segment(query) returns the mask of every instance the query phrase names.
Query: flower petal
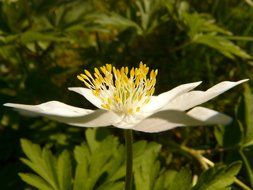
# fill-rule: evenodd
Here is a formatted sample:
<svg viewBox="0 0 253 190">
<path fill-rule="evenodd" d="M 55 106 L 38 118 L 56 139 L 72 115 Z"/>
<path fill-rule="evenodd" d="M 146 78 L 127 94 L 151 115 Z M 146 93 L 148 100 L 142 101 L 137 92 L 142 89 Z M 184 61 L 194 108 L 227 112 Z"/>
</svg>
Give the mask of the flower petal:
<svg viewBox="0 0 253 190">
<path fill-rule="evenodd" d="M 69 87 L 71 88 L 67 88 L 71 91 L 73 91 L 80 94 L 85 97 L 85 98 L 95 106 L 101 109 L 102 109 L 101 104 L 102 104 L 100 99 L 95 96 L 90 89 L 86 88 L 74 87 Z"/>
<path fill-rule="evenodd" d="M 71 118 L 59 118 L 59 120 L 58 121 L 66 123 L 70 125 L 82 127 L 101 127 L 113 125 L 114 123 L 119 122 L 122 118 L 120 117 L 116 114 L 115 113 L 100 109 L 96 110 L 94 112 L 84 116 L 75 117 Z"/>
<path fill-rule="evenodd" d="M 244 79 L 237 82 L 224 81 L 214 86 L 206 91 L 191 91 L 187 93 L 185 93 L 177 97 L 170 102 L 164 107 L 163 106 L 162 110 L 172 110 L 170 109 L 179 110 L 186 110 L 201 104 L 210 100 L 230 89 L 244 82 L 248 81 L 248 79 Z"/>
<path fill-rule="evenodd" d="M 169 91 L 163 93 L 157 96 L 152 96 L 149 104 L 146 105 L 141 108 L 142 110 L 142 112 L 154 112 L 157 110 L 158 110 L 166 105 L 172 100 L 176 97 L 191 90 L 195 88 L 200 84 L 201 84 L 201 80 L 200 82 L 189 83 L 178 86 Z"/>
<path fill-rule="evenodd" d="M 205 121 L 205 125 L 212 125 L 216 124 L 225 125 L 230 124 L 228 123 L 232 122 L 232 118 L 231 117 L 224 114 L 211 109 L 210 109 L 203 107 L 197 106 L 199 107 L 196 107 L 187 112 L 187 116 L 188 115 L 196 119 L 201 121 Z"/>
<path fill-rule="evenodd" d="M 11 107 L 15 109 L 19 112 L 24 115 L 31 116 L 38 116 L 42 114 L 49 115 L 61 116 L 72 117 L 80 116 L 88 114 L 93 112 L 93 110 L 85 109 L 80 108 L 68 105 L 58 101 L 52 101 L 44 103 L 37 105 L 28 105 L 22 104 L 8 103 L 4 104 L 4 106 Z"/>
<path fill-rule="evenodd" d="M 120 117 L 115 114 L 114 113 L 103 110 L 98 110 L 92 111 L 94 110 L 84 109 L 80 108 L 71 106 L 57 101 L 52 101 L 37 105 L 30 105 L 18 104 L 8 103 L 3 105 L 6 106 L 11 107 L 13 108 L 19 112 L 24 115 L 31 116 L 45 116 L 53 120 L 54 120 L 72 125 L 83 127 L 98 127 L 111 125 L 114 123 L 119 121 Z"/>
<path fill-rule="evenodd" d="M 136 114 L 134 115 L 125 115 L 125 116 L 123 115 L 121 120 L 118 120 L 120 121 L 114 123 L 113 126 L 118 127 L 116 128 L 127 129 L 132 129 L 132 128 L 146 117 L 148 116 L 140 114 Z"/>
<path fill-rule="evenodd" d="M 154 114 L 142 121 L 134 127 L 132 128 L 135 130 L 144 132 L 153 133 L 169 130 L 177 127 L 184 126 L 193 126 L 204 125 L 223 124 L 227 124 L 231 121 L 230 117 L 216 111 L 201 107 L 196 107 L 191 110 L 187 113 L 177 110 L 167 110 L 158 112 Z"/>
</svg>

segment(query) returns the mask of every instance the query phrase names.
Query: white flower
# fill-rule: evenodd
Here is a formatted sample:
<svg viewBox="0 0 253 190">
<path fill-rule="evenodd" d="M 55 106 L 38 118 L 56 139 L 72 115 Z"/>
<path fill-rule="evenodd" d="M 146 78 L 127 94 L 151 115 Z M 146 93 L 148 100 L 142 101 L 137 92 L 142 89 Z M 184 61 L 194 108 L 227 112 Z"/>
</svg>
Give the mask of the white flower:
<svg viewBox="0 0 253 190">
<path fill-rule="evenodd" d="M 157 96 L 153 96 L 156 80 L 157 70 L 149 72 L 149 68 L 144 64 L 140 63 L 139 68 L 133 68 L 129 71 L 128 67 L 124 67 L 117 69 L 109 64 L 99 68 L 95 68 L 95 72 L 93 76 L 86 69 L 83 74 L 78 75 L 78 79 L 82 81 L 89 88 L 69 88 L 69 90 L 79 93 L 99 109 L 95 110 L 85 109 L 75 107 L 56 101 L 52 101 L 37 105 L 29 105 L 9 103 L 3 105 L 14 108 L 22 114 L 33 116 L 44 116 L 57 121 L 76 126 L 83 127 L 100 127 L 112 125 L 119 128 L 136 130 L 146 132 L 157 132 L 169 130 L 181 126 L 213 125 L 214 124 L 227 124 L 231 121 L 230 117 L 216 111 L 206 108 L 197 106 L 213 98 L 235 86 L 249 80 L 247 79 L 234 82 L 224 81 L 214 86 L 206 91 L 191 91 L 202 82 L 189 83 L 181 85 Z"/>
</svg>

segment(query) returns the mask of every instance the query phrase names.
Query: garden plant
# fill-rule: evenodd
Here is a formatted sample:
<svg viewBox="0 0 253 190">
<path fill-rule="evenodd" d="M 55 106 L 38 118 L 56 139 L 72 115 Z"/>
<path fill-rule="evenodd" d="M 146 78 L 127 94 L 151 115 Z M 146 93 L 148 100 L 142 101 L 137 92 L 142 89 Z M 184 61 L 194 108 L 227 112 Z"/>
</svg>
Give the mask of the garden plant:
<svg viewBox="0 0 253 190">
<path fill-rule="evenodd" d="M 206 1 L 194 0 L 190 1 L 180 0 L 106 0 L 1 0 L 0 6 L 0 190 L 7 190 L 143 190 L 249 190 L 253 189 L 253 94 L 252 90 L 253 56 L 253 0 L 210 0 Z"/>
</svg>

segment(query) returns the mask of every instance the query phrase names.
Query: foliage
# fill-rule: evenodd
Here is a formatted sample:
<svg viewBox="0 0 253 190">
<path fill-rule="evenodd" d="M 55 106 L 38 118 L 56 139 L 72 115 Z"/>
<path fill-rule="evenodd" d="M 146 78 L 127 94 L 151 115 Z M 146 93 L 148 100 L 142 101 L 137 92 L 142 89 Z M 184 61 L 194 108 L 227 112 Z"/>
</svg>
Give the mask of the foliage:
<svg viewBox="0 0 253 190">
<path fill-rule="evenodd" d="M 240 163 L 234 163 L 227 167 L 227 168 L 223 166 L 224 167 L 220 167 L 218 166 L 214 168 L 210 169 L 202 174 L 199 179 L 198 183 L 194 186 L 194 190 L 199 189 L 197 190 L 202 190 L 207 189 L 205 190 L 211 189 L 209 190 L 215 189 L 219 190 L 224 189 L 229 189 L 229 187 L 234 181 L 234 176 L 239 172 L 241 165 Z"/>
<path fill-rule="evenodd" d="M 41 190 L 88 190 L 97 189 L 101 190 L 110 189 L 123 189 L 124 182 L 121 180 L 124 176 L 125 167 L 124 146 L 120 144 L 116 138 L 110 135 L 99 140 L 95 137 L 100 133 L 96 130 L 87 129 L 86 134 L 87 143 L 77 146 L 72 154 L 65 150 L 57 156 L 54 156 L 48 148 L 41 149 L 40 146 L 24 139 L 21 140 L 21 146 L 27 158 L 22 158 L 21 161 L 31 169 L 35 173 L 21 173 L 19 174 L 23 181 Z M 166 171 L 165 168 L 162 168 L 158 159 L 160 145 L 152 142 L 148 143 L 145 141 L 139 141 L 134 144 L 134 177 L 136 190 L 160 190 L 164 189 L 179 190 L 186 190 L 191 189 L 195 190 L 212 189 L 222 189 L 226 188 L 232 184 L 234 180 L 234 176 L 240 171 L 240 163 L 235 163 L 227 167 L 223 166 L 218 166 L 204 172 L 200 177 L 198 183 L 191 188 L 192 184 L 192 177 L 189 168 L 183 168 L 179 171 L 171 170 Z"/>
<path fill-rule="evenodd" d="M 58 156 L 53 156 L 51 151 L 47 148 L 42 149 L 36 144 L 34 144 L 27 140 L 21 140 L 21 145 L 24 152 L 28 159 L 23 158 L 21 159 L 23 163 L 30 167 L 37 175 L 26 173 L 19 173 L 22 179 L 29 184 L 39 189 L 45 189 L 66 190 L 75 189 L 73 190 L 86 189 L 121 189 L 123 186 L 123 182 L 118 182 L 116 181 L 124 176 L 123 160 L 123 146 L 119 144 L 116 138 L 109 136 L 100 142 L 96 140 L 96 136 L 95 131 L 87 130 L 86 134 L 87 138 L 87 143 L 75 147 L 73 155 L 74 153 L 75 167 L 73 164 L 70 153 L 65 150 Z M 72 168 L 74 167 L 74 172 L 72 175 Z"/>
<path fill-rule="evenodd" d="M 67 87 L 81 85 L 75 77 L 83 68 L 90 69 L 108 63 L 118 66 L 136 66 L 141 60 L 152 68 L 159 70 L 156 89 L 156 93 L 160 93 L 179 84 L 203 80 L 205 88 L 224 80 L 252 79 L 253 31 L 253 8 L 249 1 L 231 0 L 190 1 L 178 0 L 142 0 L 120 1 L 62 0 L 2 0 L 0 4 L 0 103 L 13 102 L 36 104 L 51 100 L 59 100 L 75 106 L 94 108 L 79 95 L 67 91 Z M 120 131 L 112 128 L 97 130 L 85 130 L 85 141 L 83 137 L 83 128 L 71 127 L 42 118 L 24 118 L 9 109 L 0 107 L 0 189 L 103 189 L 119 189 L 123 187 L 125 171 L 123 137 Z M 182 128 L 158 134 L 135 133 L 134 158 L 134 184 L 136 190 L 187 189 L 239 189 L 238 185 L 231 184 L 240 167 L 238 160 L 242 162 L 242 170 L 238 173 L 238 178 L 253 189 L 253 159 L 252 80 L 246 85 L 233 90 L 215 102 L 209 102 L 208 107 L 217 109 L 234 117 L 234 122 L 227 126 L 188 128 Z M 220 164 L 206 171 L 202 171 L 203 164 L 200 155 Z M 190 153 L 181 147 L 189 147 Z"/>
</svg>

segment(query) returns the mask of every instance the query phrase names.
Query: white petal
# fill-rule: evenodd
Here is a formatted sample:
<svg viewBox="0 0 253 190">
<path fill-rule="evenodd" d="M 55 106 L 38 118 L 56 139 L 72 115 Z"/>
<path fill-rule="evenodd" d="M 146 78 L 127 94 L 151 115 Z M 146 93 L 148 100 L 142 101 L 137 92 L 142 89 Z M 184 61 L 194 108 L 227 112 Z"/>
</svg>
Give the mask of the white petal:
<svg viewBox="0 0 253 190">
<path fill-rule="evenodd" d="M 28 105 L 22 104 L 8 103 L 4 104 L 4 106 L 11 107 L 15 109 L 19 112 L 24 115 L 31 116 L 40 116 L 41 114 L 50 115 L 60 116 L 73 117 L 85 115 L 93 112 L 93 110 L 85 109 L 80 108 L 68 105 L 58 101 L 51 101 L 49 102 L 44 103 L 37 105 Z"/>
<path fill-rule="evenodd" d="M 86 88 L 74 87 L 69 87 L 71 88 L 67 88 L 71 91 L 73 91 L 82 95 L 83 96 L 90 102 L 95 106 L 101 109 L 102 108 L 101 105 L 102 104 L 100 99 L 95 96 L 90 89 Z"/>
<path fill-rule="evenodd" d="M 210 100 L 230 89 L 244 82 L 248 81 L 248 79 L 244 79 L 237 82 L 233 82 L 227 81 L 222 82 L 214 86 L 206 91 L 191 91 L 187 93 L 185 93 L 177 97 L 170 102 L 164 107 L 163 106 L 162 110 L 169 110 L 173 109 L 178 110 L 186 110 L 201 104 Z"/>
<path fill-rule="evenodd" d="M 178 86 L 169 91 L 163 93 L 157 96 L 152 96 L 149 104 L 146 105 L 141 108 L 142 110 L 142 112 L 154 112 L 157 110 L 158 110 L 166 105 L 172 100 L 176 97 L 191 90 L 195 88 L 200 84 L 201 84 L 201 80 L 200 82 L 197 82 L 185 84 Z"/>
<path fill-rule="evenodd" d="M 145 119 L 139 123 L 133 128 L 134 130 L 146 132 L 151 133 L 159 132 L 173 129 L 174 128 L 191 124 L 191 125 L 198 124 L 199 121 L 195 119 L 188 116 L 187 115 L 185 112 L 177 110 L 164 110 L 166 111 L 161 111 L 156 113 Z"/>
<path fill-rule="evenodd" d="M 67 124 L 82 127 L 102 127 L 107 126 L 114 125 L 114 123 L 119 122 L 120 119 L 121 121 L 121 117 L 112 112 L 107 111 L 105 110 L 99 109 L 97 110 L 96 110 L 92 113 L 84 116 L 71 118 L 59 118 L 59 121 L 62 121 Z"/>
<path fill-rule="evenodd" d="M 201 121 L 205 121 L 206 126 L 207 125 L 211 125 L 218 124 L 225 125 L 229 124 L 232 120 L 232 118 L 231 117 L 224 114 L 218 112 L 214 110 L 199 106 L 192 109 L 188 112 L 187 111 L 187 115 L 188 115 L 196 119 Z"/>
<path fill-rule="evenodd" d="M 158 112 L 154 114 L 142 121 L 133 128 L 134 130 L 146 132 L 150 133 L 154 133 L 173 129 L 174 128 L 182 126 L 194 126 L 203 125 L 224 124 L 228 124 L 231 120 L 231 118 L 227 116 L 216 111 L 201 107 L 196 107 L 187 113 L 177 110 L 167 110 Z"/>
<path fill-rule="evenodd" d="M 3 105 L 6 106 L 11 107 L 13 108 L 19 112 L 24 115 L 33 116 L 44 116 L 54 120 L 72 125 L 83 127 L 96 127 L 112 125 L 113 123 L 118 122 L 120 118 L 115 114 L 114 113 L 103 110 L 97 110 L 93 111 L 93 110 L 79 108 L 75 107 L 56 101 L 52 101 L 37 105 L 30 105 L 18 104 L 8 103 Z"/>
<path fill-rule="evenodd" d="M 116 128 L 127 129 L 132 129 L 132 128 L 146 117 L 146 115 L 138 114 L 134 114 L 136 115 L 128 115 L 130 116 L 126 115 L 127 116 L 122 115 L 121 117 L 122 119 L 117 122 L 114 123 L 113 126 L 118 127 Z"/>
</svg>

